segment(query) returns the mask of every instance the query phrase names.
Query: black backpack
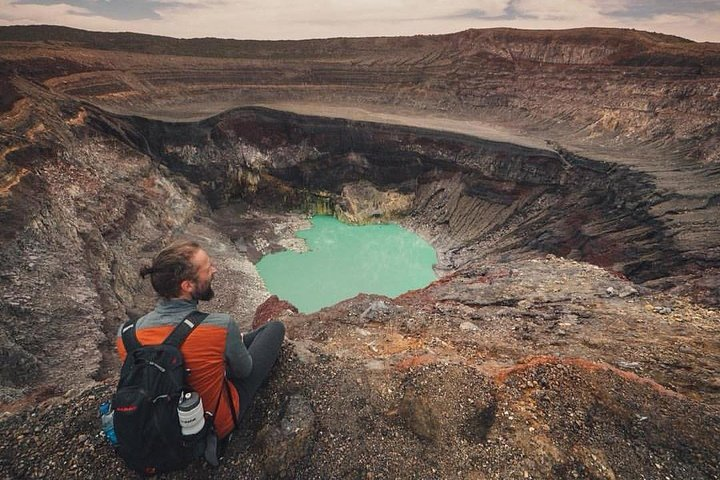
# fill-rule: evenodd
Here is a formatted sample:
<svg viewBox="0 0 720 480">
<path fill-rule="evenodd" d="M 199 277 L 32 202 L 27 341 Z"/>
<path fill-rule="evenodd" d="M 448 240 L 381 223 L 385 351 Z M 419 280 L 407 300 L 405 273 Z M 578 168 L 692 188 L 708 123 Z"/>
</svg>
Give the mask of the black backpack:
<svg viewBox="0 0 720 480">
<path fill-rule="evenodd" d="M 179 400 L 183 392 L 189 392 L 186 381 L 187 374 L 180 348 L 183 342 L 208 315 L 195 311 L 186 317 L 170 334 L 162 344 L 144 346 L 139 343 L 135 331 L 135 321 L 129 321 L 122 327 L 122 339 L 128 355 L 122 367 L 117 390 L 112 399 L 112 407 L 114 411 L 114 428 L 118 439 L 117 452 L 131 469 L 145 475 L 150 475 L 184 468 L 193 460 L 203 456 L 207 446 L 216 444 L 211 418 L 206 415 L 205 427 L 193 436 L 182 436 L 177 410 Z"/>
</svg>

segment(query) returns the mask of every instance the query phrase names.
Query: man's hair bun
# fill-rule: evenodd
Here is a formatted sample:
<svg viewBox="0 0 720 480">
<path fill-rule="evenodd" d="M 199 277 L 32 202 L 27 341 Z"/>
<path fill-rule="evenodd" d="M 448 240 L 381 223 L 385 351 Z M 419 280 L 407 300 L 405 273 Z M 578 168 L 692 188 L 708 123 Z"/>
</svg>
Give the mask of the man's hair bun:
<svg viewBox="0 0 720 480">
<path fill-rule="evenodd" d="M 144 279 L 146 276 L 151 274 L 155 272 L 155 269 L 151 266 L 145 266 L 140 269 L 140 276 Z"/>
</svg>

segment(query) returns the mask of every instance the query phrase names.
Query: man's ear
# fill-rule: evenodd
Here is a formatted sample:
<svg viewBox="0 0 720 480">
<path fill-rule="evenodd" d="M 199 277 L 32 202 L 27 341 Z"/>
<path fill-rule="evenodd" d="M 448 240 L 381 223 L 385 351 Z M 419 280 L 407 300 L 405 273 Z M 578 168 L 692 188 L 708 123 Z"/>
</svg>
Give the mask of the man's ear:
<svg viewBox="0 0 720 480">
<path fill-rule="evenodd" d="M 183 280 L 180 285 L 181 291 L 184 293 L 192 293 L 194 289 L 194 286 L 192 281 L 188 280 Z"/>
</svg>

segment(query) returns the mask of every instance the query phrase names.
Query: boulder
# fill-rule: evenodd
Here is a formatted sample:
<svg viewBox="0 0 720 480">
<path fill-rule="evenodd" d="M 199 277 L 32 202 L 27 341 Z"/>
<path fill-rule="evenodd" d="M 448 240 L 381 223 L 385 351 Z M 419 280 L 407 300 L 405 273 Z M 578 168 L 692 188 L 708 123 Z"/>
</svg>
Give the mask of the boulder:
<svg viewBox="0 0 720 480">
<path fill-rule="evenodd" d="M 272 295 L 256 309 L 252 324 L 252 328 L 255 329 L 260 327 L 279 315 L 289 310 L 294 313 L 298 313 L 298 309 L 290 303 L 284 300 L 280 300 L 276 295 Z"/>
<path fill-rule="evenodd" d="M 311 451 L 316 430 L 315 421 L 315 415 L 307 399 L 300 395 L 293 395 L 287 401 L 277 423 L 267 425 L 258 433 L 256 445 L 264 462 L 264 471 L 269 478 L 296 478 L 292 467 L 304 458 Z"/>
</svg>

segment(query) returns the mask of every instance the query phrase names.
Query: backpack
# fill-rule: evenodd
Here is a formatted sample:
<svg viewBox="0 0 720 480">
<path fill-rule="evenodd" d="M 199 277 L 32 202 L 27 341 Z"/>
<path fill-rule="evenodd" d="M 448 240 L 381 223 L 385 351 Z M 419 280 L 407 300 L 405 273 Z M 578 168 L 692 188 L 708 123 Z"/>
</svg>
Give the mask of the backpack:
<svg viewBox="0 0 720 480">
<path fill-rule="evenodd" d="M 195 311 L 186 317 L 174 329 L 162 344 L 144 346 L 138 342 L 135 330 L 135 321 L 127 321 L 121 330 L 122 340 L 128 354 L 122 367 L 117 390 L 112 399 L 112 407 L 114 411 L 114 427 L 118 442 L 116 449 L 129 468 L 145 475 L 150 475 L 184 468 L 192 461 L 204 455 L 207 446 L 211 451 L 218 441 L 213 432 L 211 414 L 206 412 L 205 425 L 197 434 L 183 437 L 177 410 L 178 404 L 182 395 L 193 390 L 187 386 L 186 378 L 189 372 L 185 368 L 180 346 L 192 332 L 209 314 Z M 214 451 L 206 456 L 211 463 L 217 464 L 217 459 L 213 463 Z"/>
</svg>

